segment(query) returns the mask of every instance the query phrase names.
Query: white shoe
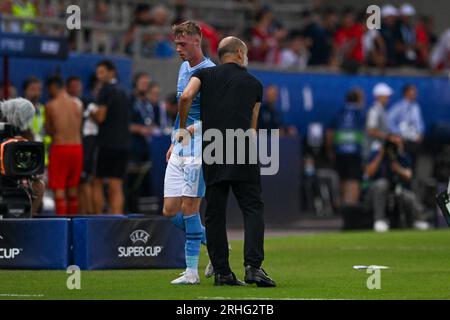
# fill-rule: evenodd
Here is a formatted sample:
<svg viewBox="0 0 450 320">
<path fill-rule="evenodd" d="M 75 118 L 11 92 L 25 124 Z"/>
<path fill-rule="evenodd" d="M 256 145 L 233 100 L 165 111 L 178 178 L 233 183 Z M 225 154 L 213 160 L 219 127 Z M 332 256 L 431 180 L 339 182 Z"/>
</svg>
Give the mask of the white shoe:
<svg viewBox="0 0 450 320">
<path fill-rule="evenodd" d="M 389 226 L 385 221 L 381 220 L 376 220 L 374 226 L 374 231 L 377 232 L 385 232 L 389 231 Z"/>
<path fill-rule="evenodd" d="M 207 266 L 206 266 L 204 274 L 206 278 L 208 278 L 212 277 L 215 273 L 214 268 L 210 260 L 209 259 Z M 229 252 L 231 252 L 231 245 L 228 246 Z"/>
<path fill-rule="evenodd" d="M 204 274 L 206 278 L 209 278 L 213 276 L 215 272 L 214 273 L 214 269 L 210 260 L 209 260 L 207 265 L 205 269 L 205 273 Z"/>
<path fill-rule="evenodd" d="M 185 272 L 183 275 L 176 279 L 172 281 L 171 280 L 171 284 L 180 285 L 195 285 L 200 284 L 200 279 L 198 275 L 199 274 L 194 274 Z"/>
<path fill-rule="evenodd" d="M 414 223 L 414 227 L 415 229 L 423 231 L 431 229 L 430 228 L 430 224 L 428 222 L 424 221 L 415 221 Z"/>
</svg>

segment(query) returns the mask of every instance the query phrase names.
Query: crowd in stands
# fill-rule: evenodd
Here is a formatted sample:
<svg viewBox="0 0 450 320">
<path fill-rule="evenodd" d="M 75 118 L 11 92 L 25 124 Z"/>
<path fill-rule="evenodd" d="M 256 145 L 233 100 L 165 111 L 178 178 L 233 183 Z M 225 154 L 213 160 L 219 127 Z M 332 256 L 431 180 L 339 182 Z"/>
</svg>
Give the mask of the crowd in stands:
<svg viewBox="0 0 450 320">
<path fill-rule="evenodd" d="M 200 17 L 195 17 L 201 25 L 204 38 L 204 52 L 215 60 L 217 44 L 223 37 L 231 34 L 239 36 L 245 40 L 249 48 L 249 60 L 274 66 L 300 70 L 313 66 L 325 66 L 335 70 L 342 70 L 353 73 L 364 67 L 372 67 L 382 72 L 387 68 L 406 66 L 439 71 L 450 67 L 450 48 L 449 44 L 450 30 L 445 31 L 440 37 L 434 32 L 433 17 L 419 14 L 412 5 L 406 3 L 397 7 L 386 3 L 381 9 L 381 28 L 372 30 L 367 27 L 366 7 L 319 7 L 312 9 L 306 9 L 298 16 L 298 25 L 286 27 L 269 6 L 262 6 L 256 1 L 252 1 L 254 10 L 247 14 L 248 18 L 247 25 L 238 30 L 221 26 L 215 26 L 213 22 L 208 23 Z M 169 27 L 189 18 L 184 1 L 177 1 L 175 5 L 168 7 L 164 5 L 137 4 L 128 20 L 124 36 L 113 40 L 123 42 L 126 53 L 132 54 L 134 49 L 133 43 L 137 27 L 155 27 L 162 30 L 143 35 L 140 54 L 145 57 L 170 57 L 176 55 L 170 36 Z M 23 17 L 65 17 L 65 8 L 57 1 L 41 6 L 39 0 L 4 0 L 0 6 L 0 11 Z M 111 22 L 111 14 L 108 1 L 95 1 L 95 13 L 89 19 L 96 22 L 105 23 Z M 55 33 L 59 30 L 42 27 L 38 28 L 31 23 L 24 23 L 18 31 Z M 101 31 L 91 34 L 101 43 L 107 35 Z M 46 8 L 39 13 L 41 7 Z M 116 49 L 120 45 L 115 43 Z"/>
<path fill-rule="evenodd" d="M 336 69 L 340 68 L 349 72 L 356 72 L 362 66 L 375 67 L 382 70 L 388 67 L 411 66 L 409 67 L 441 69 L 448 59 L 448 46 L 443 41 L 438 39 L 433 30 L 433 19 L 428 16 L 419 16 L 413 6 L 406 3 L 397 8 L 391 5 L 386 5 L 381 8 L 381 29 L 368 29 L 366 22 L 367 18 L 365 8 L 359 11 L 354 8 L 348 7 L 341 10 L 329 7 L 319 11 L 305 11 L 300 20 L 302 25 L 296 30 L 287 30 L 283 28 L 282 21 L 277 20 L 270 8 L 264 8 L 255 16 L 255 25 L 249 30 L 247 38 L 250 45 L 250 60 L 267 63 L 274 65 L 299 69 L 304 69 L 308 66 L 326 65 Z"/>
</svg>

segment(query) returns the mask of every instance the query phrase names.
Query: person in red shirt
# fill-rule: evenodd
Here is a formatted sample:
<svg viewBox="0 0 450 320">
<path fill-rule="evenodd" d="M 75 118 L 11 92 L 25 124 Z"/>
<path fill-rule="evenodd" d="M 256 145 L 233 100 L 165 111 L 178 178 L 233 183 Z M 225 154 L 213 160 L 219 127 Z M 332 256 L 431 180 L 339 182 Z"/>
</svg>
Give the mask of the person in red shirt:
<svg viewBox="0 0 450 320">
<path fill-rule="evenodd" d="M 356 22 L 354 9 L 348 8 L 344 10 L 341 28 L 340 26 L 337 31 L 335 35 L 334 42 L 336 51 L 341 61 L 350 61 L 359 65 L 363 63 L 364 59 L 362 43 L 362 40 L 364 32 L 364 28 L 362 24 Z"/>
<path fill-rule="evenodd" d="M 198 23 L 201 29 L 203 42 L 202 40 L 202 45 L 205 46 L 203 52 L 208 56 L 211 58 L 216 59 L 217 57 L 217 49 L 219 42 L 219 37 L 216 29 L 210 25 L 204 22 L 200 21 Z"/>
<path fill-rule="evenodd" d="M 266 61 L 270 52 L 278 47 L 278 43 L 276 38 L 272 32 L 271 28 L 273 23 L 273 14 L 269 7 L 264 7 L 256 16 L 256 24 L 251 28 L 250 33 L 250 45 L 249 52 L 248 56 L 250 61 L 262 62 Z"/>
<path fill-rule="evenodd" d="M 433 44 L 434 39 L 434 35 L 432 33 L 433 23 L 432 19 L 428 16 L 421 16 L 419 21 L 416 27 L 416 46 L 418 55 L 417 64 L 420 67 L 427 67 L 429 59 L 431 48 Z"/>
</svg>

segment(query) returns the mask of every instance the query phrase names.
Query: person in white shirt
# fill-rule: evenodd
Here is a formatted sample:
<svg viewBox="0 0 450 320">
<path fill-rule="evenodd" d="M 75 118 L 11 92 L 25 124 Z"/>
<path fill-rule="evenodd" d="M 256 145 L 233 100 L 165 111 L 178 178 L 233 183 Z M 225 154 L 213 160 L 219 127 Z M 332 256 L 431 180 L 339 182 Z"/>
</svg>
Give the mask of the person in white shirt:
<svg viewBox="0 0 450 320">
<path fill-rule="evenodd" d="M 393 92 L 392 88 L 385 83 L 377 83 L 373 89 L 373 94 L 375 98 L 375 101 L 371 108 L 369 109 L 366 120 L 366 128 L 368 140 L 368 146 L 369 152 L 376 150 L 380 148 L 384 142 L 389 132 L 388 127 L 387 120 L 386 107 Z"/>
<path fill-rule="evenodd" d="M 292 31 L 288 37 L 289 41 L 288 47 L 282 50 L 281 55 L 280 62 L 280 66 L 284 68 L 295 68 L 299 70 L 304 70 L 307 66 L 309 57 L 309 53 L 306 47 L 306 41 L 300 32 L 296 31 Z"/>
<path fill-rule="evenodd" d="M 430 57 L 430 64 L 431 68 L 435 71 L 446 70 L 444 69 L 450 70 L 450 29 L 447 29 L 441 36 L 432 51 Z"/>
</svg>

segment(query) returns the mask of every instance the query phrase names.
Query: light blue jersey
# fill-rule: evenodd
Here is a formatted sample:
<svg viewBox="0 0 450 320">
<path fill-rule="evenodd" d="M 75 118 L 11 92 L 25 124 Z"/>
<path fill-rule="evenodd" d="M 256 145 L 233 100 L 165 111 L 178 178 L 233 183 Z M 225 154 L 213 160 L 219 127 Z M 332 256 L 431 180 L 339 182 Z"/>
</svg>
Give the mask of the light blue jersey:
<svg viewBox="0 0 450 320">
<path fill-rule="evenodd" d="M 179 71 L 177 89 L 177 99 L 179 99 L 187 85 L 192 75 L 199 69 L 216 66 L 210 59 L 206 58 L 201 63 L 191 68 L 188 61 L 183 62 Z M 201 156 L 201 130 L 196 130 L 196 133 L 189 146 L 183 146 L 173 138 L 174 148 L 172 152 L 178 155 L 183 156 Z M 200 121 L 200 94 L 199 92 L 192 102 L 185 127 L 187 127 L 193 124 L 199 125 Z M 178 113 L 174 126 L 174 131 L 179 128 L 179 115 Z"/>
</svg>

